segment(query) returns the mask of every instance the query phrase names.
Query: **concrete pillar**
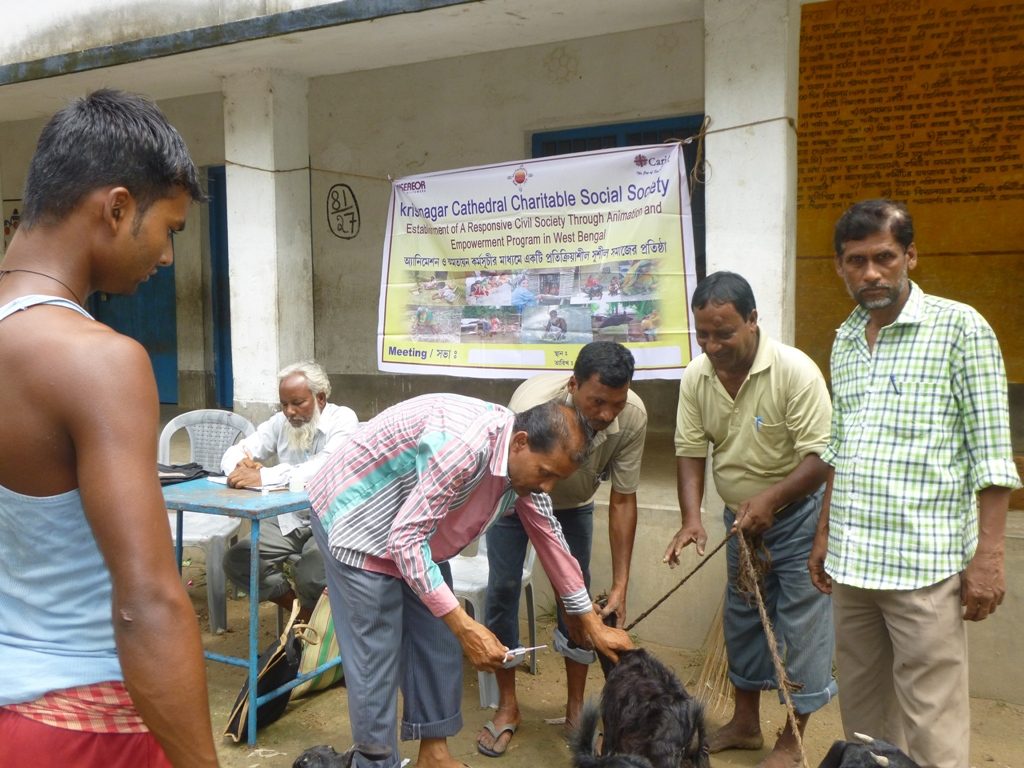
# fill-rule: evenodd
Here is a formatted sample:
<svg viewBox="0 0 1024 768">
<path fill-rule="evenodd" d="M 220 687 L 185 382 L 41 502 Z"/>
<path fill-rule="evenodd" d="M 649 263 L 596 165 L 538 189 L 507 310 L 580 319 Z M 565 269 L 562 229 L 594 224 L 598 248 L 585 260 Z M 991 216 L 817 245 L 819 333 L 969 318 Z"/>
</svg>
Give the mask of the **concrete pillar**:
<svg viewBox="0 0 1024 768">
<path fill-rule="evenodd" d="M 796 124 L 798 97 L 799 0 L 705 0 L 705 113 L 712 118 L 704 150 L 710 170 L 706 188 L 707 272 L 726 269 L 740 273 L 751 282 L 758 305 L 760 324 L 770 336 L 787 343 L 794 342 L 794 322 L 796 194 Z"/>
<path fill-rule="evenodd" d="M 310 216 L 307 81 L 299 75 L 277 71 L 254 71 L 224 80 L 224 118 L 228 219 L 229 267 L 235 408 L 256 422 L 266 417 L 278 401 L 276 373 L 284 365 L 313 356 L 312 268 Z"/>
</svg>

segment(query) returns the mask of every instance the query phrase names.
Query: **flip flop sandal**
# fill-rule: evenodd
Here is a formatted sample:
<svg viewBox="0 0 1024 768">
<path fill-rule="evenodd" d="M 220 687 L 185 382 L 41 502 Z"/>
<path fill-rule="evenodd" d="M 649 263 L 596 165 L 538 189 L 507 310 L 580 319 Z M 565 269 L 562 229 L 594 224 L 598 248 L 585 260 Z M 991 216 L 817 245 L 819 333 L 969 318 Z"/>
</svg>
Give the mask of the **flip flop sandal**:
<svg viewBox="0 0 1024 768">
<path fill-rule="evenodd" d="M 477 746 L 477 750 L 482 754 L 489 757 L 499 757 L 503 755 L 511 742 L 511 737 L 517 732 L 518 724 L 510 723 L 497 727 L 493 721 L 489 721 L 482 727 L 491 735 L 494 740 L 494 744 L 497 745 L 502 734 L 509 732 L 510 738 L 505 745 L 500 751 L 490 747 L 484 746 L 478 739 Z"/>
</svg>

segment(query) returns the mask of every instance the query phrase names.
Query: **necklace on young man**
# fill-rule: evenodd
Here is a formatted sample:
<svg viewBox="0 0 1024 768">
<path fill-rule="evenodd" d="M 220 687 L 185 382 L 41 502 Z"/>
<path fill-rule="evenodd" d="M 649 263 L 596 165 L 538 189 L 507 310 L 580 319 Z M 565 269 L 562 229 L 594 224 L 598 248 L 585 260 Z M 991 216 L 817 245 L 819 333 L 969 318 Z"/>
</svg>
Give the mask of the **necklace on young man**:
<svg viewBox="0 0 1024 768">
<path fill-rule="evenodd" d="M 79 305 L 84 307 L 84 302 L 80 299 L 75 291 L 66 283 L 57 277 L 38 271 L 22 268 L 13 268 L 11 269 L 0 269 L 0 279 L 10 273 L 14 273 L 18 272 L 31 274 L 44 277 L 52 280 L 63 286 L 68 291 L 69 291 Z"/>
</svg>

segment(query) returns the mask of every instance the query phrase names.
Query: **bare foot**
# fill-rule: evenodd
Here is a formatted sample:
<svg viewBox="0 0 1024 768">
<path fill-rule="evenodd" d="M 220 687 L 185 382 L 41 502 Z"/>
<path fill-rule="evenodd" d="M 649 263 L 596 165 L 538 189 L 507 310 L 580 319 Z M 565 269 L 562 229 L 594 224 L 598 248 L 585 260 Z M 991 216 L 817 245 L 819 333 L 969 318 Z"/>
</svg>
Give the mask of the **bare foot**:
<svg viewBox="0 0 1024 768">
<path fill-rule="evenodd" d="M 465 764 L 453 757 L 449 752 L 446 739 L 423 739 L 420 743 L 420 747 L 416 764 L 416 768 L 464 768 Z"/>
<path fill-rule="evenodd" d="M 566 734 L 570 734 L 575 731 L 579 721 L 579 717 L 582 706 L 581 702 L 567 702 L 563 727 Z"/>
<path fill-rule="evenodd" d="M 775 747 L 762 761 L 757 764 L 756 768 L 800 768 L 804 764 L 798 751 L 792 751 L 780 746 L 777 742 Z"/>
<path fill-rule="evenodd" d="M 467 768 L 465 763 L 449 755 L 447 759 L 426 761 L 422 758 L 415 764 L 417 768 Z"/>
<path fill-rule="evenodd" d="M 709 752 L 714 753 L 730 749 L 758 750 L 763 747 L 764 741 L 759 725 L 749 728 L 734 721 L 730 722 L 712 734 L 709 740 Z"/>
</svg>

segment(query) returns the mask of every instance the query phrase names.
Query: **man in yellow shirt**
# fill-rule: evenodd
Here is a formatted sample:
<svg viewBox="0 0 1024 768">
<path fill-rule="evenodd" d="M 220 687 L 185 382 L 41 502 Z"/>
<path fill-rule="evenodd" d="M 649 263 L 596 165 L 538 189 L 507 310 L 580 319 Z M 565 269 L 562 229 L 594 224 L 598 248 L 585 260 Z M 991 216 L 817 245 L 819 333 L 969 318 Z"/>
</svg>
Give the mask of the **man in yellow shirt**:
<svg viewBox="0 0 1024 768">
<path fill-rule="evenodd" d="M 829 440 L 831 407 L 824 379 L 813 361 L 797 349 L 775 342 L 760 331 L 753 293 L 745 278 L 730 272 L 714 272 L 698 284 L 691 302 L 698 342 L 705 353 L 688 364 L 681 380 L 675 439 L 678 491 L 683 523 L 665 552 L 665 561 L 674 566 L 682 549 L 693 542 L 701 556 L 708 538 L 701 521 L 706 459 L 710 444 L 715 485 L 725 504 L 725 528 L 761 538 L 771 557 L 762 592 L 779 642 L 783 645 L 787 679 L 800 687 L 792 695 L 801 733 L 810 715 L 838 693 L 830 670 L 834 642 L 830 601 L 813 587 L 805 568 L 820 512 L 827 466 L 819 459 Z M 779 688 L 757 607 L 737 587 L 739 548 L 735 537 L 728 544 L 728 581 L 724 624 L 730 675 L 737 699 L 733 719 L 710 738 L 710 751 L 763 748 L 759 714 L 760 691 Z M 789 768 L 801 763 L 795 734 L 788 723 L 771 751 L 758 768 Z"/>
</svg>

